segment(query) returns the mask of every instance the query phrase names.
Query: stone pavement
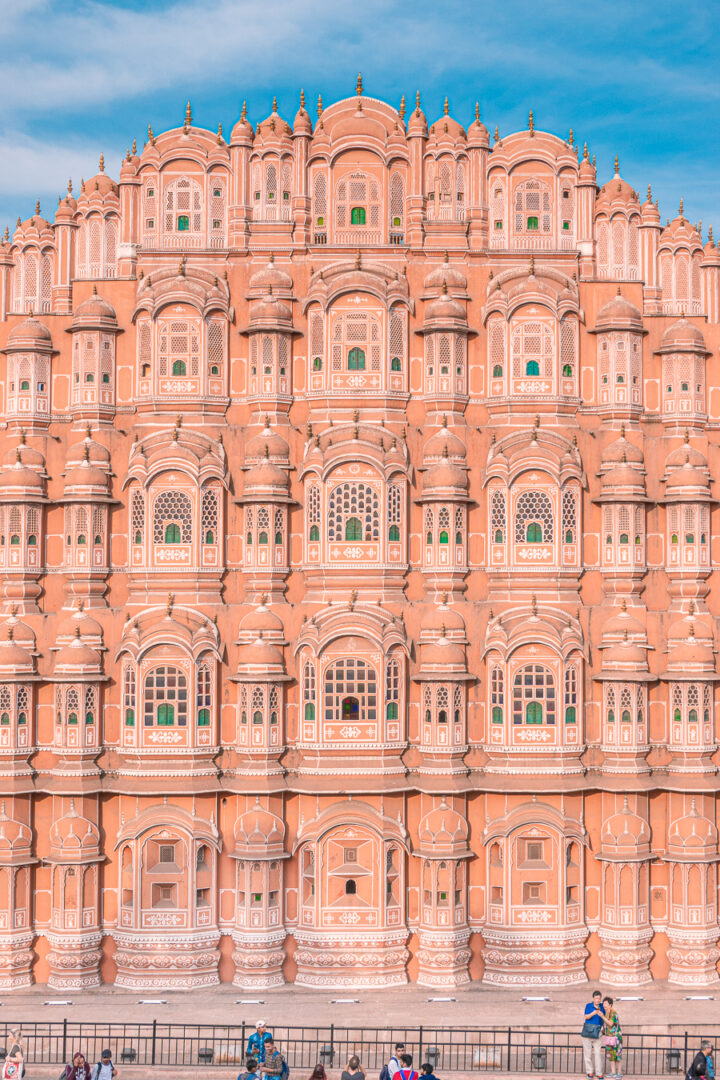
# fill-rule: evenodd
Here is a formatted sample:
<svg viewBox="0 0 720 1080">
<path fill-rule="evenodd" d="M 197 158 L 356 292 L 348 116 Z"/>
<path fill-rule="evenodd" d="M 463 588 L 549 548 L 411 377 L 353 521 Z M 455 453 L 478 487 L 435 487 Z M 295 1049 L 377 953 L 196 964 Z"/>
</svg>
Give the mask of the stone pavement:
<svg viewBox="0 0 720 1080">
<path fill-rule="evenodd" d="M 62 1022 L 64 1016 L 71 1022 L 123 1023 L 148 1022 L 191 1024 L 253 1024 L 261 1017 L 272 1026 L 342 1027 L 506 1027 L 580 1032 L 583 1008 L 596 984 L 564 989 L 554 988 L 498 989 L 478 983 L 457 991 L 435 991 L 411 985 L 403 988 L 376 991 L 318 990 L 292 987 L 249 993 L 227 985 L 193 992 L 133 992 L 109 986 L 83 993 L 60 993 L 36 986 L 31 991 L 0 994 L 0 1021 Z M 694 1031 L 707 1026 L 720 1034 L 720 990 L 686 990 L 660 982 L 644 988 L 613 991 L 604 985 L 599 988 L 613 996 L 624 1028 L 658 1033 Z M 166 1004 L 140 1004 L 142 999 L 165 999 Z M 68 1000 L 70 1005 L 44 1005 L 46 1001 Z M 548 1001 L 522 1000 L 543 997 Z"/>
</svg>

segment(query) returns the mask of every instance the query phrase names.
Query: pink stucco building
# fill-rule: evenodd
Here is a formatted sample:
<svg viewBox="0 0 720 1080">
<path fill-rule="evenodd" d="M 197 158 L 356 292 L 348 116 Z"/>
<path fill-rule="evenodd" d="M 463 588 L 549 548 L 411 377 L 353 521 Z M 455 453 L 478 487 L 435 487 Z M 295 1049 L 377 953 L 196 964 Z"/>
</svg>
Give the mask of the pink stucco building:
<svg viewBox="0 0 720 1080">
<path fill-rule="evenodd" d="M 720 478 L 720 253 L 681 212 L 663 225 L 656 204 L 568 138 L 535 129 L 491 137 L 477 114 L 466 129 L 446 111 L 429 125 L 419 102 L 399 109 L 364 95 L 359 81 L 356 95 L 288 122 L 276 111 L 254 126 L 244 112 L 228 136 L 185 124 L 129 150 L 116 180 L 102 168 L 46 218 L 39 209 L 0 244 L 2 443 L 0 481 L 0 985 L 194 987 L 232 980 L 240 987 L 339 986 L 571 983 L 594 977 L 622 987 L 661 978 L 694 987 L 718 982 L 718 753 L 716 716 L 717 500 Z"/>
</svg>

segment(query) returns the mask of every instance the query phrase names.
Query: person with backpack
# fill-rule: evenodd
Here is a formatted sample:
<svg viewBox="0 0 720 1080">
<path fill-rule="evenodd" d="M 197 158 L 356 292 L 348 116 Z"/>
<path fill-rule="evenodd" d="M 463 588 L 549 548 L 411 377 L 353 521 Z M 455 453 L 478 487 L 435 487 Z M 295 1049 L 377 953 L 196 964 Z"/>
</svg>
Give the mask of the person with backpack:
<svg viewBox="0 0 720 1080">
<path fill-rule="evenodd" d="M 714 1080 L 714 1064 L 712 1059 L 713 1045 L 709 1040 L 702 1040 L 700 1048 L 689 1068 L 686 1075 L 686 1080 Z"/>
<path fill-rule="evenodd" d="M 258 1063 L 254 1057 L 249 1056 L 246 1058 L 245 1071 L 240 1073 L 237 1080 L 259 1080 Z"/>
<path fill-rule="evenodd" d="M 259 1072 L 262 1077 L 278 1077 L 282 1080 L 288 1080 L 290 1073 L 287 1063 L 281 1052 L 276 1047 L 272 1038 L 265 1042 L 265 1060 L 259 1067 Z"/>
<path fill-rule="evenodd" d="M 406 1053 L 400 1055 L 400 1067 L 396 1074 L 395 1080 L 418 1080 L 418 1073 L 412 1067 L 412 1056 Z"/>
<path fill-rule="evenodd" d="M 400 1055 L 405 1052 L 405 1044 L 402 1042 L 397 1042 L 394 1049 L 394 1053 L 386 1064 L 383 1065 L 379 1075 L 379 1080 L 394 1080 L 395 1075 L 401 1067 Z"/>
<path fill-rule="evenodd" d="M 113 1080 L 117 1075 L 117 1071 L 112 1061 L 112 1054 L 110 1049 L 103 1049 L 100 1060 L 96 1064 L 92 1074 L 92 1080 Z"/>
<path fill-rule="evenodd" d="M 433 1066 L 431 1063 L 423 1063 L 421 1066 L 421 1075 L 420 1080 L 438 1080 L 434 1073 Z"/>
</svg>

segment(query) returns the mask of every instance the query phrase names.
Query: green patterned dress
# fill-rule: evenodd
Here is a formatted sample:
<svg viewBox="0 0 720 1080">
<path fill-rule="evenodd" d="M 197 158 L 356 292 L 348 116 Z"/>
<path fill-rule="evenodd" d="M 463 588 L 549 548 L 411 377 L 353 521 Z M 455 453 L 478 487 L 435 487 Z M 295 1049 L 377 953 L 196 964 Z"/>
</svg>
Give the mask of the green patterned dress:
<svg viewBox="0 0 720 1080">
<path fill-rule="evenodd" d="M 604 1036 L 614 1036 L 616 1039 L 616 1046 L 606 1046 L 609 1061 L 616 1066 L 614 1074 L 619 1074 L 622 1060 L 623 1044 L 622 1030 L 620 1024 L 617 1013 L 612 1009 L 605 1021 L 603 1032 Z"/>
</svg>

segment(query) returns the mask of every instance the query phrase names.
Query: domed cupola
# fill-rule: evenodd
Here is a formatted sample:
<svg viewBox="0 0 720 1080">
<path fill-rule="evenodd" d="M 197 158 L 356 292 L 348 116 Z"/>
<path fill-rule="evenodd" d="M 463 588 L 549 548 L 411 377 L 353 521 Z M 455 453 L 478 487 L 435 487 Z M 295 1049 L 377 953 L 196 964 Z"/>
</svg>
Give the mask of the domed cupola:
<svg viewBox="0 0 720 1080">
<path fill-rule="evenodd" d="M 304 91 L 301 89 L 300 102 L 300 106 L 294 120 L 293 127 L 293 135 L 311 137 L 313 132 L 313 127 L 311 119 L 305 107 L 305 98 Z"/>
<path fill-rule="evenodd" d="M 489 148 L 489 138 L 488 131 L 480 117 L 479 103 L 476 101 L 474 118 L 467 131 L 467 142 L 468 146 L 484 148 Z"/>
<path fill-rule="evenodd" d="M 647 823 L 637 814 L 630 810 L 627 797 L 625 795 L 622 810 L 608 818 L 603 827 L 601 841 L 603 857 L 631 862 L 640 859 L 650 858 L 650 829 Z"/>
<path fill-rule="evenodd" d="M 257 298 L 267 295 L 288 299 L 292 295 L 293 281 L 290 275 L 283 271 L 275 264 L 274 255 L 271 254 L 269 263 L 264 267 L 253 272 L 249 280 L 249 289 L 251 298 Z"/>
<path fill-rule="evenodd" d="M 432 465 L 440 462 L 443 458 L 448 457 L 455 463 L 465 463 L 467 456 L 467 449 L 462 439 L 447 427 L 447 416 L 443 415 L 441 428 L 428 438 L 423 449 L 424 467 L 428 468 Z"/>
<path fill-rule="evenodd" d="M 680 679 L 695 678 L 701 681 L 716 679 L 715 670 L 715 649 L 712 631 L 706 623 L 691 613 L 675 621 L 669 628 L 667 638 L 668 669 L 664 676 L 670 679 Z"/>
<path fill-rule="evenodd" d="M 641 450 L 628 442 L 623 431 L 621 437 L 609 446 L 603 455 L 598 474 L 601 478 L 602 492 L 598 501 L 602 502 L 622 500 L 636 502 L 649 502 L 646 496 L 644 458 Z"/>
<path fill-rule="evenodd" d="M 285 438 L 273 429 L 270 422 L 270 418 L 266 415 L 263 429 L 248 440 L 245 449 L 245 462 L 255 464 L 267 459 L 273 464 L 282 467 L 289 467 L 289 446 Z"/>
<path fill-rule="evenodd" d="M 266 596 L 261 596 L 259 604 L 243 617 L 239 625 L 238 642 L 242 644 L 250 644 L 257 640 L 260 635 L 266 640 L 277 645 L 286 645 L 284 626 L 279 616 L 270 610 L 266 603 Z"/>
<path fill-rule="evenodd" d="M 10 503 L 29 500 L 36 503 L 46 503 L 46 482 L 48 478 L 45 468 L 45 460 L 41 452 L 30 447 L 24 442 L 24 432 L 19 445 L 4 456 L 2 469 L 0 471 L 0 502 Z"/>
<path fill-rule="evenodd" d="M 416 137 L 427 138 L 428 134 L 427 119 L 421 108 L 420 101 L 420 92 L 417 90 L 415 107 L 411 112 L 408 120 L 407 127 L 408 137 Z"/>
<path fill-rule="evenodd" d="M 261 805 L 257 796 L 255 805 L 240 816 L 237 820 L 234 831 L 235 846 L 232 854 L 234 858 L 258 860 L 279 859 L 290 857 L 284 848 L 285 827 L 281 819 L 275 814 Z"/>
<path fill-rule="evenodd" d="M 29 826 L 9 816 L 6 809 L 6 800 L 1 800 L 0 805 L 0 866 L 15 866 L 26 865 L 37 861 L 33 855 L 32 833 Z"/>
<path fill-rule="evenodd" d="M 433 641 L 421 644 L 421 657 L 420 676 L 426 678 L 437 678 L 445 676 L 449 678 L 467 673 L 467 667 L 464 647 L 457 641 L 451 640 L 446 633 L 446 628 L 442 625 L 440 636 Z"/>
<path fill-rule="evenodd" d="M 418 854 L 425 857 L 442 858 L 465 858 L 471 855 L 468 845 L 469 829 L 466 819 L 446 802 L 444 796 L 440 803 L 421 818 L 418 828 L 419 843 Z"/>
<path fill-rule="evenodd" d="M 690 812 L 670 823 L 668 834 L 668 855 L 671 859 L 683 862 L 703 861 L 707 859 L 715 859 L 718 853 L 718 831 L 715 825 L 698 811 L 695 798 L 692 798 Z"/>
<path fill-rule="evenodd" d="M 255 134 L 253 127 L 247 117 L 247 111 L 246 104 L 244 101 L 243 104 L 240 117 L 232 129 L 231 138 L 231 145 L 237 145 L 252 146 L 254 140 Z"/>
<path fill-rule="evenodd" d="M 643 327 L 643 321 L 641 312 L 631 301 L 622 296 L 620 287 L 617 288 L 617 295 L 603 305 L 598 312 L 595 328 L 592 332 L 599 334 L 615 331 L 627 331 L 638 334 L 647 334 Z"/>
<path fill-rule="evenodd" d="M 8 626 L 3 628 L 6 632 L 5 639 L 0 638 L 0 682 L 4 683 L 8 680 L 28 678 L 33 678 L 36 670 L 35 663 L 35 658 L 32 652 L 24 645 L 15 640 L 13 626 Z"/>
<path fill-rule="evenodd" d="M 49 861 L 61 864 L 80 864 L 103 861 L 104 857 L 101 852 L 99 831 L 96 825 L 77 812 L 74 799 L 70 799 L 69 807 L 65 814 L 55 821 L 50 828 L 50 854 Z"/>
<path fill-rule="evenodd" d="M 75 638 L 67 645 L 61 646 L 56 653 L 54 671 L 56 677 L 62 677 L 63 681 L 78 679 L 82 680 L 85 676 L 102 676 L 102 658 L 98 649 L 91 647 L 83 638 L 79 623 L 75 628 Z"/>
<path fill-rule="evenodd" d="M 465 297 L 467 288 L 467 279 L 464 274 L 450 263 L 447 251 L 444 262 L 438 267 L 429 272 L 424 280 L 424 287 L 426 291 L 438 291 L 451 294 L 460 293 Z"/>
</svg>

